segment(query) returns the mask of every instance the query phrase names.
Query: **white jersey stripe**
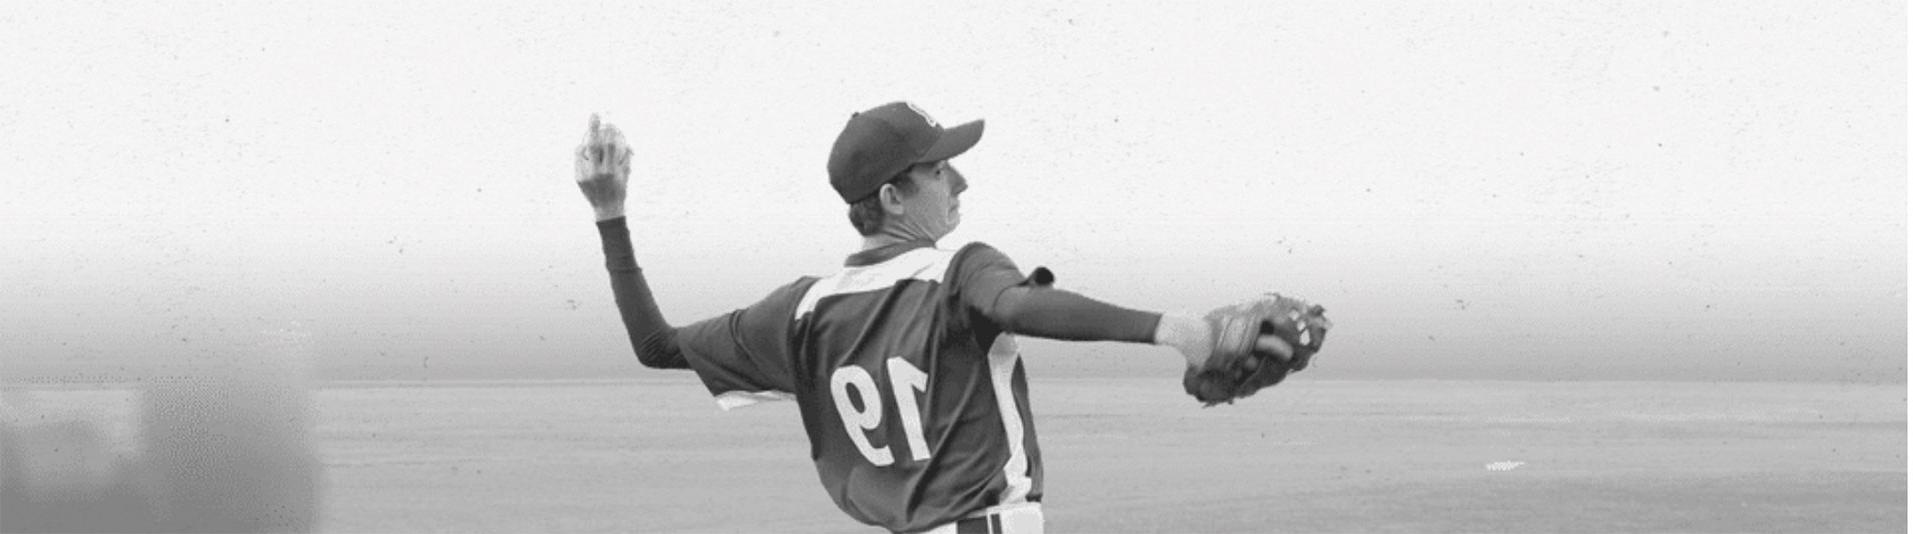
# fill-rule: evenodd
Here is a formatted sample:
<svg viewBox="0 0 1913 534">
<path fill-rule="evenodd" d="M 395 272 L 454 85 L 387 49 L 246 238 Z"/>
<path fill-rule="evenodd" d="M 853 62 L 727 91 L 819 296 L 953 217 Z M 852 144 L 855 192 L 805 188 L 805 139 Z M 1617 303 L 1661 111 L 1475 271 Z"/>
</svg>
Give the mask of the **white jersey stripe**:
<svg viewBox="0 0 1913 534">
<path fill-rule="evenodd" d="M 923 247 L 906 252 L 880 263 L 866 266 L 847 267 L 834 275 L 820 279 L 809 288 L 794 313 L 793 320 L 799 319 L 811 312 L 822 299 L 830 296 L 888 289 L 901 280 L 912 279 L 939 283 L 956 252 L 928 247 Z"/>
<path fill-rule="evenodd" d="M 779 391 L 758 391 L 754 392 L 738 391 L 727 391 L 716 395 L 716 402 L 722 410 L 726 411 L 767 401 L 775 401 L 792 400 L 796 397 L 792 394 Z"/>
<path fill-rule="evenodd" d="M 818 302 L 829 296 L 889 289 L 899 280 L 913 279 L 939 283 L 956 252 L 925 247 L 908 251 L 881 263 L 866 266 L 848 267 L 836 274 L 818 280 L 807 290 L 791 320 L 798 320 L 813 311 Z M 794 398 L 792 394 L 776 391 L 726 391 L 715 395 L 720 408 L 726 411 L 767 401 L 790 400 Z"/>
<path fill-rule="evenodd" d="M 1024 502 L 1032 486 L 1032 480 L 1029 475 L 1029 464 L 1024 448 L 1024 429 L 1012 387 L 1013 373 L 1020 355 L 1015 336 L 1005 333 L 999 335 L 990 347 L 988 359 L 992 384 L 1005 434 L 1005 440 L 1009 450 L 1009 455 L 1003 469 L 1008 486 L 998 506 Z"/>
</svg>

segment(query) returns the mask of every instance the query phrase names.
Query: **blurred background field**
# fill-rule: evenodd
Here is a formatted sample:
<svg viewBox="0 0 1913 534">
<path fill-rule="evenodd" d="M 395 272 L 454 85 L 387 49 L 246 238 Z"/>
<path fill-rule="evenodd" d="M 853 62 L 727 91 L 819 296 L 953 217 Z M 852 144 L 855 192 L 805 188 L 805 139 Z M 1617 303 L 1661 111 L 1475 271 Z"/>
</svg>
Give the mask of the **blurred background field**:
<svg viewBox="0 0 1913 534">
<path fill-rule="evenodd" d="M 590 113 L 609 112 L 636 144 L 631 212 L 636 247 L 667 317 L 679 325 L 748 304 L 798 275 L 834 272 L 856 243 L 822 169 L 832 139 L 850 111 L 908 98 L 948 121 L 987 118 L 987 138 L 957 162 L 971 181 L 963 225 L 944 245 L 984 240 L 1027 268 L 1053 267 L 1061 287 L 1130 307 L 1196 310 L 1272 289 L 1324 303 L 1339 325 L 1325 363 L 1295 382 L 1239 405 L 1203 411 L 1179 393 L 1174 364 L 1152 346 L 1033 341 L 1026 346 L 1049 477 L 1049 516 L 1056 531 L 1904 532 L 1907 346 L 1906 2 L 1556 2 L 856 3 L 666 2 L 246 3 L 0 2 L 0 78 L 0 247 L 0 366 L 9 454 L 0 530 L 23 524 L 21 503 L 107 531 L 303 523 L 334 532 L 707 531 L 840 532 L 852 527 L 817 488 L 793 406 L 719 413 L 693 377 L 661 375 L 632 364 L 569 156 Z M 203 370 L 250 359 L 250 334 L 291 324 L 300 343 L 276 382 L 200 382 Z M 219 509 L 225 495 L 310 490 L 317 496 L 271 509 Z M 102 383 L 166 384 L 157 398 Z M 238 450 L 272 467 L 246 468 Z"/>
<path fill-rule="evenodd" d="M 1296 381 L 1235 405 L 1203 410 L 1181 395 L 1172 377 L 1143 379 L 1037 379 L 1031 388 L 1047 473 L 1046 515 L 1056 532 L 1432 532 L 1902 532 L 1907 518 L 1905 386 L 1802 383 L 1422 381 Z M 693 378 L 680 377 L 606 381 L 335 382 L 316 391 L 315 447 L 325 467 L 320 530 L 330 532 L 735 531 L 840 532 L 858 527 L 833 507 L 817 484 L 794 405 L 786 402 L 721 413 Z M 103 421 L 112 448 L 129 452 L 138 448 L 132 391 L 14 388 L 7 393 L 14 417 L 85 417 Z"/>
</svg>

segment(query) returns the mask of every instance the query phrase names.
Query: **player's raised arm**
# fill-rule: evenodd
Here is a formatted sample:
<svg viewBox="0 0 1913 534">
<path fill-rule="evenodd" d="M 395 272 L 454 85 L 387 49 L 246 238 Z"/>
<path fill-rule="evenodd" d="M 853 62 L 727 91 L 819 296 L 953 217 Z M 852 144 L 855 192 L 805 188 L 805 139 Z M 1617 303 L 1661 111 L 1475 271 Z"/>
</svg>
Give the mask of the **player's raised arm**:
<svg viewBox="0 0 1913 534">
<path fill-rule="evenodd" d="M 632 152 L 616 125 L 602 123 L 598 115 L 592 115 L 585 138 L 576 153 L 576 181 L 595 214 L 617 306 L 636 355 L 640 362 L 649 367 L 664 369 L 688 369 L 689 365 L 676 342 L 676 329 L 665 321 L 637 263 L 624 213 Z"/>
</svg>

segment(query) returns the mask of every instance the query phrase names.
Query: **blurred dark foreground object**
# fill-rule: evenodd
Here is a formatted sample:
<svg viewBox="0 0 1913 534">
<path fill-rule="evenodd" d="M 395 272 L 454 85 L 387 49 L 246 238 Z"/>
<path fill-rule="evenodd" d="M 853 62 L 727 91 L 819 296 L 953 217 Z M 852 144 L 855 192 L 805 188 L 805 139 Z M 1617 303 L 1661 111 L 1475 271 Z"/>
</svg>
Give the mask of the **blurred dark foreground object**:
<svg viewBox="0 0 1913 534">
<path fill-rule="evenodd" d="M 195 366 L 187 375 L 147 381 L 139 391 L 137 447 L 117 452 L 99 420 L 28 420 L 13 412 L 0 423 L 0 532 L 314 532 L 322 505 L 323 472 L 311 442 L 312 405 L 305 370 L 309 352 L 305 335 L 281 331 L 250 347 L 256 359 L 219 361 Z"/>
</svg>

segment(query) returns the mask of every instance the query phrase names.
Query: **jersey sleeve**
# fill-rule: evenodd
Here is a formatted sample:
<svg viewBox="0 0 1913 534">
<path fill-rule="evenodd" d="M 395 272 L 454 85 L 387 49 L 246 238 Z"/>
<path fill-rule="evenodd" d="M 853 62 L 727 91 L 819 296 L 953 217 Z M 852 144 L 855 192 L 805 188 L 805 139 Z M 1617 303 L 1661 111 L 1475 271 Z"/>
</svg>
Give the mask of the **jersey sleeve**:
<svg viewBox="0 0 1913 534">
<path fill-rule="evenodd" d="M 792 343 L 793 313 L 804 292 L 815 279 L 804 278 L 778 289 L 753 305 L 683 327 L 678 332 L 677 341 L 691 368 L 695 371 L 722 408 L 727 410 L 765 400 L 790 399 L 795 388 L 792 370 Z"/>
<path fill-rule="evenodd" d="M 963 303 L 976 310 L 990 310 L 995 308 L 999 297 L 1009 288 L 1025 285 L 1046 287 L 1054 281 L 1049 269 L 1039 267 L 1027 278 L 1008 257 L 993 247 L 982 243 L 972 243 L 959 250 L 954 259 L 950 278 L 955 282 L 957 295 Z"/>
</svg>

